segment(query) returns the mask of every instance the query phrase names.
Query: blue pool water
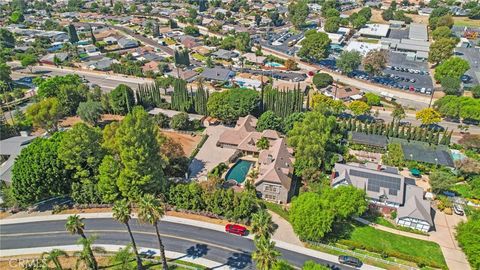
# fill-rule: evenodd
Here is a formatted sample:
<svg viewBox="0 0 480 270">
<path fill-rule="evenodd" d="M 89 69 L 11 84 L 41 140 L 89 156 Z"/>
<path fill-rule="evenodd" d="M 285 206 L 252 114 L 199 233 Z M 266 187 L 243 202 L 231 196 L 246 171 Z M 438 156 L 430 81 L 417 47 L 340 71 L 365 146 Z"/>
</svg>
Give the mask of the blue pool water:
<svg viewBox="0 0 480 270">
<path fill-rule="evenodd" d="M 273 67 L 283 67 L 283 65 L 279 63 L 273 62 L 269 62 L 265 63 L 266 66 Z"/>
<path fill-rule="evenodd" d="M 227 173 L 225 178 L 226 180 L 230 180 L 232 179 L 236 181 L 236 182 L 240 184 L 244 182 L 248 173 L 249 170 L 253 163 L 254 162 L 243 160 L 238 160 L 234 165 Z"/>
</svg>

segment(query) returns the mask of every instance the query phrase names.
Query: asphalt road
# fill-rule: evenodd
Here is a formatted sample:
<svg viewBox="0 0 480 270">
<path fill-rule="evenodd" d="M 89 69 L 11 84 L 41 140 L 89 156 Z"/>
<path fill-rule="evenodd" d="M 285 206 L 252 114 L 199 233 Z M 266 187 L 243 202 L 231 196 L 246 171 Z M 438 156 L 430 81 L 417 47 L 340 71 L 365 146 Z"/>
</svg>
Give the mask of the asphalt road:
<svg viewBox="0 0 480 270">
<path fill-rule="evenodd" d="M 236 269 L 256 269 L 250 255 L 254 248 L 252 240 L 246 238 L 212 230 L 169 222 L 161 222 L 159 226 L 162 234 L 162 239 L 167 250 L 186 254 L 192 257 L 201 257 L 218 262 Z M 70 245 L 75 243 L 78 237 L 65 232 L 65 221 L 40 221 L 42 222 L 25 223 L 0 226 L 0 250 L 65 245 Z M 108 244 L 125 245 L 129 243 L 129 237 L 123 225 L 111 219 L 105 218 L 101 219 L 86 219 L 86 235 L 98 235 L 97 244 Z M 154 230 L 150 225 L 139 224 L 135 218 L 131 223 L 131 227 L 138 246 L 148 248 L 159 248 L 155 235 Z M 313 260 L 319 263 L 330 266 L 334 269 L 354 269 L 348 267 L 295 252 L 283 249 L 279 249 L 284 259 L 297 266 L 301 266 L 306 260 Z"/>
</svg>

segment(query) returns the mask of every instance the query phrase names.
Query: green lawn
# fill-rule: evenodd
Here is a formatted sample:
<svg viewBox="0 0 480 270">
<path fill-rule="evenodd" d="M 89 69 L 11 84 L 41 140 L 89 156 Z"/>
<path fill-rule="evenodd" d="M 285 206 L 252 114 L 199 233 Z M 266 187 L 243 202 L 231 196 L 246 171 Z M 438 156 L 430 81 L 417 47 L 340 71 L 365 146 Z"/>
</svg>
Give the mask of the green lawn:
<svg viewBox="0 0 480 270">
<path fill-rule="evenodd" d="M 284 208 L 280 205 L 275 203 L 267 202 L 265 200 L 264 204 L 265 203 L 268 209 L 269 210 L 277 214 L 286 220 L 289 221 L 289 215 L 287 211 L 283 209 Z"/>
<path fill-rule="evenodd" d="M 453 17 L 454 21 L 454 25 L 459 26 L 467 26 L 476 27 L 480 27 L 480 20 L 476 20 L 470 19 L 466 17 Z"/>
<path fill-rule="evenodd" d="M 199 61 L 203 61 L 207 58 L 206 57 L 198 53 L 193 53 L 192 56 L 193 58 Z"/>
<path fill-rule="evenodd" d="M 428 265 L 447 268 L 444 258 L 439 245 L 433 242 L 416 239 L 395 234 L 375 229 L 369 226 L 363 226 L 355 224 L 353 230 L 344 239 L 337 241 L 341 244 L 352 246 L 360 246 L 371 251 L 382 252 L 391 256 L 406 259 L 410 257 L 419 261 L 421 261 Z"/>
</svg>

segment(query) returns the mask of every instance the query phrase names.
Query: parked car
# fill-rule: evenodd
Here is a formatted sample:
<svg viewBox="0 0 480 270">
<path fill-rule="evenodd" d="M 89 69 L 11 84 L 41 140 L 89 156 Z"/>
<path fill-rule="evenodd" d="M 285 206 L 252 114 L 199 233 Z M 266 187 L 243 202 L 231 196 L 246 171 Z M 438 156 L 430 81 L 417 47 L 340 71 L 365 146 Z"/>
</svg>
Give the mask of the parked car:
<svg viewBox="0 0 480 270">
<path fill-rule="evenodd" d="M 339 263 L 348 265 L 356 267 L 361 267 L 363 263 L 357 258 L 352 256 L 346 256 L 342 255 L 338 257 Z"/>
<path fill-rule="evenodd" d="M 454 205 L 453 209 L 455 214 L 462 216 L 464 215 L 464 210 L 462 206 L 458 204 L 454 204 Z"/>
<path fill-rule="evenodd" d="M 236 234 L 241 236 L 245 236 L 247 234 L 247 230 L 246 227 L 240 225 L 232 224 L 227 224 L 225 227 L 225 231 L 232 234 Z"/>
<path fill-rule="evenodd" d="M 148 258 L 153 258 L 156 253 L 155 251 L 149 249 L 149 250 L 144 251 L 139 254 L 141 256 L 139 257 Z"/>
</svg>

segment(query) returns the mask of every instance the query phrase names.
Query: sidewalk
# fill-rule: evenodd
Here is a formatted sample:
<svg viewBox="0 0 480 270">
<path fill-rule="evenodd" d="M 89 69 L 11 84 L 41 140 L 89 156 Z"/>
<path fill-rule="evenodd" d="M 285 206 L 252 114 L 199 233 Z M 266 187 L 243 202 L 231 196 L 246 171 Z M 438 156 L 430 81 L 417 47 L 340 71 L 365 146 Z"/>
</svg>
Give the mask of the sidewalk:
<svg viewBox="0 0 480 270">
<path fill-rule="evenodd" d="M 6 250 L 2 250 L 0 257 L 9 257 L 23 255 L 38 255 L 44 252 L 48 252 L 54 249 L 60 249 L 69 252 L 79 251 L 83 249 L 81 245 L 67 245 L 65 246 L 54 246 L 35 248 L 14 249 Z M 178 259 L 185 262 L 192 263 L 210 268 L 226 270 L 231 268 L 221 263 L 198 257 L 192 257 L 181 253 L 169 251 L 165 250 L 165 255 L 167 258 L 175 260 Z M 111 245 L 95 244 L 94 247 L 100 247 L 104 249 L 108 252 L 117 252 L 120 248 L 124 248 L 126 246 L 118 245 Z M 139 247 L 139 252 L 150 250 L 154 251 L 157 256 L 161 252 L 157 249 L 145 248 Z"/>
<path fill-rule="evenodd" d="M 276 240 L 276 246 L 280 248 L 317 258 L 333 262 L 338 262 L 338 257 L 336 256 L 306 248 L 293 243 L 289 243 L 282 241 Z M 70 214 L 60 215 L 39 216 L 19 218 L 7 218 L 0 221 L 0 225 L 15 224 L 43 221 L 66 220 Z M 176 217 L 166 216 L 161 220 L 165 221 L 182 224 L 204 228 L 224 232 L 224 228 L 223 226 L 201 221 L 187 219 Z M 86 219 L 101 218 L 112 218 L 112 213 L 84 213 L 79 215 L 79 216 Z M 364 264 L 361 269 L 369 270 L 372 269 L 381 269 L 376 267 Z M 253 239 L 253 235 L 250 235 L 245 238 Z M 2 257 L 3 255 L 5 250 L 2 250 Z"/>
</svg>

